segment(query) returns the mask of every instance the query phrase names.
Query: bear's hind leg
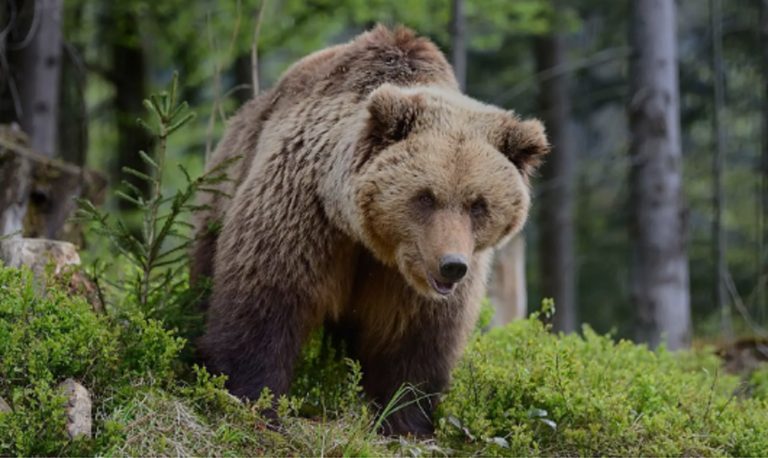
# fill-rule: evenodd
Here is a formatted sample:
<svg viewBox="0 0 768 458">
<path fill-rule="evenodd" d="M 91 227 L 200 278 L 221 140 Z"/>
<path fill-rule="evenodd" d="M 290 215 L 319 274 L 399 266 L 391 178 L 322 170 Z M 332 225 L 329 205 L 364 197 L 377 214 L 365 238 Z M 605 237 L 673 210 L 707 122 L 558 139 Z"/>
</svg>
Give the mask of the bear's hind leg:
<svg viewBox="0 0 768 458">
<path fill-rule="evenodd" d="M 227 387 L 233 395 L 253 400 L 258 399 L 264 387 L 268 387 L 275 396 L 285 394 L 290 386 L 297 357 L 314 321 L 307 303 L 297 293 L 286 288 L 254 288 L 247 298 L 233 298 L 220 295 L 212 298 L 211 305 L 212 310 L 222 310 L 227 312 L 209 313 L 209 322 L 206 333 L 201 340 L 201 347 L 209 369 L 228 375 Z"/>
</svg>

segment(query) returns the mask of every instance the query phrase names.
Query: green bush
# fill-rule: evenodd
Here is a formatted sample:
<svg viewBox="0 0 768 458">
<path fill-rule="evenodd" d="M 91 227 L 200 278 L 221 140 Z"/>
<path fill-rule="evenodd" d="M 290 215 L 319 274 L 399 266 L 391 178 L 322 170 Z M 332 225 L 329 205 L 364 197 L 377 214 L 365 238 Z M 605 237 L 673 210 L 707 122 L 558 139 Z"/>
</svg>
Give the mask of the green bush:
<svg viewBox="0 0 768 458">
<path fill-rule="evenodd" d="M 55 386 L 68 377 L 74 377 L 89 385 L 114 373 L 117 360 L 117 334 L 106 324 L 105 319 L 93 313 L 89 305 L 81 298 L 70 298 L 65 293 L 52 289 L 44 298 L 35 292 L 30 272 L 0 268 L 0 395 L 7 400 L 13 409 L 11 414 L 0 414 L 0 455 L 17 454 L 22 455 L 53 454 L 61 452 L 68 445 L 64 427 L 64 402 Z"/>
<path fill-rule="evenodd" d="M 64 400 L 56 387 L 67 378 L 75 378 L 94 394 L 96 412 L 104 411 L 119 401 L 124 387 L 135 379 L 158 380 L 168 383 L 174 377 L 171 368 L 184 342 L 162 327 L 161 323 L 135 315 L 115 318 L 97 314 L 83 298 L 71 295 L 67 290 L 51 287 L 43 295 L 33 288 L 32 274 L 28 271 L 0 267 L 0 394 L 12 407 L 12 413 L 0 414 L 0 455 L 51 455 L 86 452 L 91 444 L 86 441 L 71 444 L 65 434 Z"/>
<path fill-rule="evenodd" d="M 741 398 L 738 378 L 720 373 L 713 355 L 675 354 L 662 349 L 654 352 L 627 341 L 615 342 L 586 328 L 583 335 L 555 336 L 536 317 L 487 333 L 472 343 L 456 372 L 452 387 L 442 403 L 439 436 L 443 441 L 461 449 L 500 455 L 619 455 L 631 456 L 708 455 L 758 456 L 768 452 L 768 405 L 765 400 Z"/>
<path fill-rule="evenodd" d="M 358 362 L 348 358 L 345 347 L 331 339 L 321 330 L 313 334 L 303 348 L 301 356 L 297 364 L 296 373 L 291 388 L 291 395 L 302 400 L 301 413 L 308 416 L 323 415 L 332 415 L 336 412 L 343 412 L 361 403 L 362 399 L 362 388 L 360 384 L 362 375 L 360 366 Z"/>
</svg>

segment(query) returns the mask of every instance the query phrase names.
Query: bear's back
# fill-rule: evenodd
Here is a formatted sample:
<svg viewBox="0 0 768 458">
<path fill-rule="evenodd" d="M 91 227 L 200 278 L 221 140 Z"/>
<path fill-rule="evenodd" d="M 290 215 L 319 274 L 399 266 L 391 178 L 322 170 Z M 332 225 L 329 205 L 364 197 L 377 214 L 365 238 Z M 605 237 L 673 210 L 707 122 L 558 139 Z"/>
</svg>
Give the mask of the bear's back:
<svg viewBox="0 0 768 458">
<path fill-rule="evenodd" d="M 214 186 L 220 191 L 232 196 L 252 169 L 259 166 L 255 158 L 259 154 L 258 146 L 265 133 L 274 134 L 274 126 L 279 126 L 286 120 L 296 120 L 296 111 L 304 111 L 304 123 L 311 124 L 312 111 L 323 105 L 332 105 L 342 99 L 354 103 L 362 103 L 373 90 L 386 83 L 407 87 L 427 85 L 458 92 L 458 85 L 451 67 L 440 50 L 427 38 L 417 36 L 414 31 L 401 27 L 392 29 L 379 25 L 373 29 L 358 36 L 349 42 L 320 50 L 303 58 L 291 66 L 272 88 L 258 95 L 244 105 L 228 122 L 226 132 L 206 165 L 207 170 L 235 156 L 242 156 L 241 160 L 228 167 L 226 171 L 230 180 Z M 230 204 L 231 199 L 213 195 L 202 195 L 197 203 L 209 207 L 196 216 L 197 232 L 203 232 L 205 228 L 220 223 Z M 202 259 L 193 261 L 193 277 L 210 276 L 207 259 L 215 243 L 216 235 L 211 233 L 197 251 Z"/>
<path fill-rule="evenodd" d="M 333 46 L 308 55 L 289 67 L 273 88 L 257 96 L 245 104 L 229 122 L 224 136 L 208 163 L 208 168 L 236 155 L 243 156 L 242 162 L 234 168 L 232 178 L 237 185 L 250 169 L 263 126 L 268 120 L 279 117 L 297 105 L 306 104 L 311 100 L 322 102 L 323 98 L 353 95 L 357 101 L 363 100 L 376 88 L 386 83 L 403 86 L 431 85 L 458 92 L 458 84 L 451 68 L 442 53 L 430 40 L 416 35 L 412 30 L 402 27 L 391 30 L 379 24 L 373 29 L 358 36 L 347 43 Z"/>
<path fill-rule="evenodd" d="M 358 36 L 348 43 L 334 46 L 308 55 L 289 68 L 273 89 L 272 103 L 304 103 L 307 97 L 332 97 L 347 93 L 355 94 L 361 100 L 382 84 L 388 83 L 400 86 L 426 85 L 443 87 L 447 89 L 458 90 L 458 85 L 450 66 L 441 52 L 430 40 L 418 36 L 411 30 L 401 27 L 391 30 L 379 24 L 373 29 Z"/>
</svg>

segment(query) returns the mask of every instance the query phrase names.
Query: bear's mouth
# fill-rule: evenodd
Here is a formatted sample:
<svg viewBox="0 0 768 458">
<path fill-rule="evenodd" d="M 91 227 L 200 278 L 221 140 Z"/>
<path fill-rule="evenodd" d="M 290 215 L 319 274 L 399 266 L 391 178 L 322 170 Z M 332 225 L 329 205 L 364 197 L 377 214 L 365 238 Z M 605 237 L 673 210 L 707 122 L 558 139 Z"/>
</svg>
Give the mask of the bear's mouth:
<svg viewBox="0 0 768 458">
<path fill-rule="evenodd" d="M 445 296 L 451 294 L 455 288 L 456 282 L 447 282 L 436 279 L 431 273 L 427 273 L 428 282 L 435 292 L 441 295 Z"/>
</svg>

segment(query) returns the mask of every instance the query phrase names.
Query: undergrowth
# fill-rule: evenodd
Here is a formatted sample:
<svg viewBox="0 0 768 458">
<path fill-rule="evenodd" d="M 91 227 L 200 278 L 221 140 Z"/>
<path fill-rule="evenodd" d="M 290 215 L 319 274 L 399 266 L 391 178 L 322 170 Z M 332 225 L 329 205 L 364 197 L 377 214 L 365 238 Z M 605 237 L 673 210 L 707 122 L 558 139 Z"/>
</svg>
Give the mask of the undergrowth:
<svg viewBox="0 0 768 458">
<path fill-rule="evenodd" d="M 541 321 L 532 317 L 501 329 L 493 330 L 472 342 L 455 374 L 452 389 L 441 404 L 440 439 L 453 444 L 463 443 L 462 450 L 472 453 L 481 447 L 484 454 L 517 455 L 702 456 L 764 456 L 768 451 L 768 403 L 765 398 L 745 396 L 748 387 L 735 376 L 722 373 L 719 359 L 711 353 L 670 352 L 662 348 L 654 352 L 628 341 L 616 342 L 585 327 L 582 335 L 554 336 Z M 755 383 L 766 375 L 755 375 Z"/>
<path fill-rule="evenodd" d="M 766 369 L 755 371 L 747 383 L 720 371 L 718 359 L 711 353 L 653 351 L 626 341 L 617 343 L 586 328 L 583 336 L 556 336 L 535 316 L 486 333 L 477 332 L 454 375 L 452 387 L 443 398 L 436 420 L 438 428 L 435 440 L 384 438 L 376 433 L 379 421 L 360 393 L 360 365 L 327 348 L 319 334 L 305 350 L 291 396 L 278 399 L 278 422 L 265 418 L 261 411 L 273 402 L 269 392 L 256 402 L 244 402 L 229 395 L 223 387 L 224 380 L 182 360 L 182 347 L 188 344 L 160 321 L 137 314 L 117 316 L 96 313 L 86 301 L 53 285 L 43 296 L 34 290 L 29 271 L 0 267 L 0 395 L 13 408 L 11 413 L 0 413 L 0 455 L 292 455 L 570 455 L 638 455 L 759 456 L 768 451 L 768 407 Z M 70 442 L 64 431 L 64 401 L 56 386 L 69 376 L 81 381 L 94 397 L 94 437 Z"/>
</svg>

